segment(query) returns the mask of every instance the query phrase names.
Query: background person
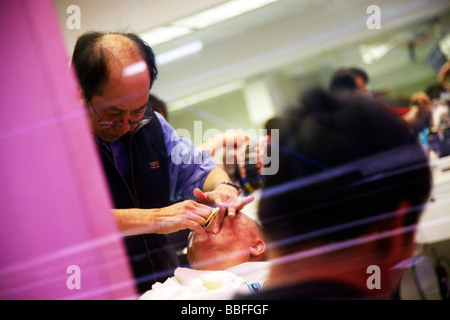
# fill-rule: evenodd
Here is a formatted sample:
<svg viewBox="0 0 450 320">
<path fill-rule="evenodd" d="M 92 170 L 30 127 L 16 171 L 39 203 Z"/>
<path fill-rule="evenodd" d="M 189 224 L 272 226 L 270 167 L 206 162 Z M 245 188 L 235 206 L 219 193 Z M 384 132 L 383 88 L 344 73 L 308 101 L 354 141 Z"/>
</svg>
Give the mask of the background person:
<svg viewBox="0 0 450 320">
<path fill-rule="evenodd" d="M 242 188 L 244 195 L 254 194 L 262 185 L 262 179 L 261 170 L 264 166 L 263 161 L 266 155 L 265 151 L 267 147 L 268 136 L 264 136 L 257 139 L 248 135 L 245 131 L 238 129 L 229 129 L 210 138 L 201 145 L 200 149 L 208 151 L 213 158 L 218 152 L 222 152 L 222 162 L 217 164 L 223 168 L 234 182 Z"/>
<path fill-rule="evenodd" d="M 344 68 L 339 69 L 332 75 L 329 88 L 331 92 L 335 93 L 348 91 L 355 92 L 368 96 L 372 96 L 372 92 L 369 88 L 369 83 L 370 79 L 367 73 L 362 69 L 354 67 Z M 420 132 L 427 123 L 431 112 L 431 103 L 430 99 L 426 93 L 420 91 L 411 95 L 410 99 L 411 105 L 407 107 L 390 106 L 390 108 L 404 120 L 414 132 Z"/>
<path fill-rule="evenodd" d="M 150 93 L 149 96 L 147 104 L 151 109 L 153 111 L 159 112 L 165 119 L 167 121 L 169 121 L 168 114 L 167 106 L 166 103 L 153 94 Z"/>
<path fill-rule="evenodd" d="M 243 130 L 234 129 L 224 131 L 210 138 L 203 143 L 200 148 L 209 151 L 211 157 L 215 157 L 216 153 L 222 152 L 222 163 L 217 164 L 222 167 L 236 184 L 240 183 L 239 167 L 238 163 L 242 163 L 244 159 L 244 149 L 250 138 Z"/>
</svg>

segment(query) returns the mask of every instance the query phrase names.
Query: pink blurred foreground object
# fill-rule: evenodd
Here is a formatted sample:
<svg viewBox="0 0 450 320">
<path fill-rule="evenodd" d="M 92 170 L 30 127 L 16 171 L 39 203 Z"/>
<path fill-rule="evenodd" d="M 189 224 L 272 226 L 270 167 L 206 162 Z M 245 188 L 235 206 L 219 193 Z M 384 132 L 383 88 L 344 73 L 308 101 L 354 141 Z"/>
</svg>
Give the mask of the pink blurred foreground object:
<svg viewBox="0 0 450 320">
<path fill-rule="evenodd" d="M 1 47 L 0 53 L 1 73 L 0 100 L 2 119 L 0 131 L 0 299 L 133 299 L 137 296 L 127 256 L 111 210 L 112 204 L 84 109 L 79 96 L 75 78 L 68 66 L 68 59 L 55 13 L 50 0 L 29 1 L 2 1 L 0 5 Z"/>
</svg>

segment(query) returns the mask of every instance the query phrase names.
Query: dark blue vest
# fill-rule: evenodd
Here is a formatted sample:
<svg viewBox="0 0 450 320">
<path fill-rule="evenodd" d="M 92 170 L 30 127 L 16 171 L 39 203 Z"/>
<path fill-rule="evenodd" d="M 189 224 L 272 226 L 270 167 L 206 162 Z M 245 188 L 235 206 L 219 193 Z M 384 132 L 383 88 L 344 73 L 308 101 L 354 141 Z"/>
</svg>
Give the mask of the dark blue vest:
<svg viewBox="0 0 450 320">
<path fill-rule="evenodd" d="M 111 153 L 100 147 L 103 165 L 108 181 L 115 208 L 119 209 L 130 208 L 138 208 L 147 209 L 164 207 L 172 204 L 169 198 L 169 169 L 168 162 L 171 158 L 167 156 L 162 127 L 158 119 L 155 115 L 150 122 L 134 133 L 130 133 L 121 138 L 125 147 L 130 168 L 129 175 L 125 178 L 115 166 Z M 153 234 L 136 235 L 124 237 L 124 239 L 139 293 L 151 289 L 151 285 L 157 281 L 163 282 L 173 274 L 174 270 L 179 264 L 175 250 L 165 235 Z"/>
</svg>

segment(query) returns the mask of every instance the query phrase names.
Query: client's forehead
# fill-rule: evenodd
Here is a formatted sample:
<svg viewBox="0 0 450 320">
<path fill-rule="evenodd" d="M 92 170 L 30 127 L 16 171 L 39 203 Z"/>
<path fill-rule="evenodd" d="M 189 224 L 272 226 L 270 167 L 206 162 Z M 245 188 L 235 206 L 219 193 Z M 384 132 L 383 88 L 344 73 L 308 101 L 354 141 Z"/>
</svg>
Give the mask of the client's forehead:
<svg viewBox="0 0 450 320">
<path fill-rule="evenodd" d="M 231 217 L 227 215 L 224 218 L 224 222 L 229 222 L 229 224 L 233 226 L 250 225 L 252 220 L 246 214 L 242 212 L 237 212 L 234 217 Z"/>
</svg>

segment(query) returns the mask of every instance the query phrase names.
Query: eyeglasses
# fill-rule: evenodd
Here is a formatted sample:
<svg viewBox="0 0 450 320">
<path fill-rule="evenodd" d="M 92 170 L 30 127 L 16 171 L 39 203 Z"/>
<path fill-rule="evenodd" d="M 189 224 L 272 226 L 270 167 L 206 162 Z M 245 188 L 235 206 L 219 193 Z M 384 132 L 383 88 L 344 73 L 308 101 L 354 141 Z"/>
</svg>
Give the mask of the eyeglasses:
<svg viewBox="0 0 450 320">
<path fill-rule="evenodd" d="M 98 120 L 101 127 L 107 129 L 105 128 L 110 128 L 119 127 L 128 124 L 131 126 L 138 125 L 144 125 L 148 123 L 149 123 L 153 116 L 151 116 L 148 118 L 144 118 L 133 120 L 115 122 L 111 122 L 101 121 L 96 111 L 92 105 L 91 101 L 90 103 L 89 103 L 96 116 L 97 120 Z"/>
</svg>

